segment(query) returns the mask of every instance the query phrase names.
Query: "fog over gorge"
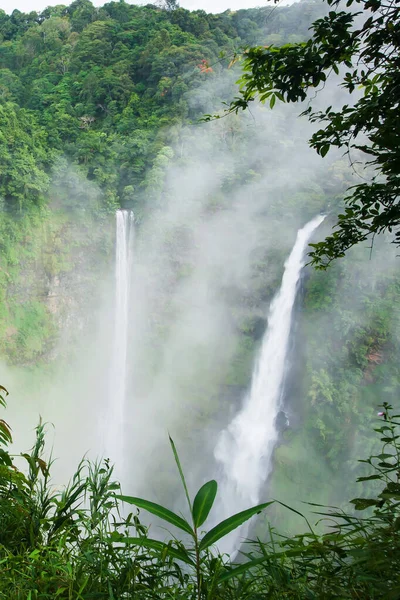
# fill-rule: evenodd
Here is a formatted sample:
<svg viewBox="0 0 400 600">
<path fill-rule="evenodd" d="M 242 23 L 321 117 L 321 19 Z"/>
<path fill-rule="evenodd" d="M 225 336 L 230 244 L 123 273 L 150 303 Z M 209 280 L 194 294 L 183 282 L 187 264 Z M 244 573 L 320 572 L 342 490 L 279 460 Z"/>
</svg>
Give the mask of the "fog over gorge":
<svg viewBox="0 0 400 600">
<path fill-rule="evenodd" d="M 257 307 L 243 305 L 243 298 L 251 295 L 253 289 L 267 289 L 278 284 L 285 257 L 294 241 L 297 229 L 321 207 L 317 202 L 305 208 L 300 205 L 290 214 L 285 202 L 286 188 L 291 192 L 307 186 L 312 173 L 326 168 L 305 143 L 273 146 L 267 140 L 278 139 L 283 126 L 296 138 L 294 127 L 303 132 L 304 125 L 296 119 L 297 111 L 286 107 L 275 116 L 266 109 L 259 109 L 252 115 L 196 126 L 183 134 L 190 142 L 190 160 L 180 160 L 174 147 L 164 173 L 166 189 L 162 202 L 137 220 L 133 254 L 129 303 L 128 382 L 128 407 L 134 452 L 142 451 L 144 456 L 155 446 L 168 444 L 166 432 L 184 417 L 189 419 L 192 411 L 207 406 L 209 392 L 222 383 L 238 342 L 237 328 L 240 320 L 255 314 L 260 319 L 266 319 L 269 297 Z M 99 308 L 98 337 L 107 332 L 104 344 L 111 351 L 114 293 L 113 257 L 104 283 L 99 282 L 99 290 L 107 281 L 106 306 Z M 257 262 L 267 256 L 270 248 L 281 253 L 280 261 L 258 272 Z M 251 155 L 235 149 L 243 131 L 253 139 Z M 87 340 L 82 340 L 84 346 L 78 360 L 94 367 L 98 358 L 87 354 Z M 242 173 L 248 172 L 248 180 L 232 186 L 238 164 Z M 99 452 L 101 446 L 86 445 L 83 434 L 80 451 Z M 261 176 L 250 169 L 254 164 L 265 165 Z M 135 467 L 146 472 L 150 465 L 141 462 Z M 96 380 L 104 375 L 103 365 L 99 363 Z M 269 166 L 272 154 L 279 155 L 275 165 Z M 220 194 L 224 185 L 230 186 L 228 194 Z M 75 420 L 75 411 L 71 410 L 71 427 Z M 93 397 L 86 403 L 100 402 Z M 83 410 L 81 398 L 77 404 Z M 136 395 L 144 400 L 134 401 Z M 147 431 L 143 437 L 144 422 Z"/>
<path fill-rule="evenodd" d="M 159 171 L 164 182 L 162 191 L 149 187 L 155 203 L 136 215 L 135 205 L 130 209 L 135 220 L 129 265 L 129 290 L 127 314 L 124 421 L 112 429 L 112 413 L 119 386 L 110 387 L 114 348 L 115 262 L 114 249 L 103 269 L 103 280 L 96 281 L 96 315 L 91 339 L 76 332 L 77 345 L 74 362 L 52 376 L 50 382 L 36 391 L 37 400 L 31 400 L 26 426 L 31 429 L 39 414 L 55 428 L 49 427 L 58 485 L 64 482 L 84 454 L 92 458 L 111 457 L 126 492 L 162 500 L 166 498 L 182 509 L 177 475 L 168 441 L 169 433 L 178 445 L 190 487 L 197 488 L 206 477 L 223 477 L 213 454 L 220 434 L 239 410 L 249 387 L 273 295 L 278 291 L 285 261 L 291 250 L 298 230 L 321 211 L 329 211 L 320 186 L 336 166 L 322 160 L 306 145 L 312 129 L 303 119 L 298 119 L 299 107 L 283 106 L 273 112 L 261 105 L 248 113 L 194 126 L 181 132 L 179 142 L 162 152 Z M 24 390 L 9 403 L 12 420 L 18 423 L 27 395 Z M 243 329 L 257 327 L 255 345 L 243 349 Z M 83 311 L 83 323 L 93 314 L 90 303 Z M 341 172 L 355 176 L 338 156 Z M 15 438 L 26 445 L 27 428 L 21 440 L 18 424 Z M 330 318 L 321 327 L 330 336 Z M 115 444 L 107 442 L 112 436 L 120 448 L 114 458 Z M 208 98 L 213 92 L 208 85 L 204 91 Z M 73 430 L 75 438 L 72 448 L 69 439 Z M 313 236 L 316 241 L 323 234 L 318 230 Z M 75 328 L 80 322 L 71 322 L 66 327 Z M 362 252 L 368 264 L 369 250 Z M 268 499 L 268 485 L 263 499 Z"/>
</svg>

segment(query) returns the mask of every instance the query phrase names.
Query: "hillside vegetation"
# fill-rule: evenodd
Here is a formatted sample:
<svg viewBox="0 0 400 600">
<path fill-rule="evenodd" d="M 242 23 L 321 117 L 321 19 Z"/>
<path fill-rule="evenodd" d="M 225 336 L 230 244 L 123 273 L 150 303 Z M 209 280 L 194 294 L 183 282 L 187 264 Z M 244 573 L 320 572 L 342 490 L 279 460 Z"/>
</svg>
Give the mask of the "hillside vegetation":
<svg viewBox="0 0 400 600">
<path fill-rule="evenodd" d="M 115 209 L 134 209 L 139 238 L 179 191 L 182 205 L 197 203 L 196 188 L 205 195 L 198 202 L 204 224 L 226 215 L 245 199 L 251 206 L 257 199 L 260 242 L 253 250 L 247 285 L 224 284 L 224 305 L 233 335 L 223 339 L 224 358 L 214 359 L 216 350 L 201 347 L 193 349 L 191 379 L 179 381 L 184 400 L 177 442 L 189 462 L 207 451 L 201 446 L 215 415 L 231 415 L 249 384 L 270 301 L 279 286 L 283 265 L 298 228 L 320 211 L 329 212 L 320 236 L 327 235 L 342 205 L 346 189 L 358 176 L 340 155 L 327 156 L 325 171 L 298 150 L 309 132 L 297 128 L 294 114 L 258 106 L 250 116 L 232 116 L 207 124 L 200 119 L 220 109 L 233 98 L 240 72 L 236 54 L 251 45 L 278 45 L 307 39 L 310 23 L 325 13 L 323 3 L 306 0 L 291 6 L 229 11 L 219 14 L 111 2 L 96 9 L 89 0 L 77 0 L 68 6 L 58 5 L 38 13 L 0 12 L 0 360 L 9 366 L 45 378 L 52 365 L 66 365 L 84 338 L 98 327 L 101 282 L 112 276 Z M 253 535 L 268 541 L 249 550 L 254 569 L 231 571 L 231 564 L 207 546 L 200 567 L 194 546 L 152 544 L 136 513 L 123 519 L 110 464 L 82 463 L 66 492 L 53 492 L 43 454 L 44 428 L 39 425 L 36 445 L 27 459 L 28 472 L 16 468 L 5 444 L 11 440 L 6 422 L 0 421 L 0 598 L 9 600 L 119 598 L 252 598 L 398 598 L 399 471 L 396 416 L 391 420 L 389 405 L 397 405 L 400 389 L 399 330 L 400 277 L 395 253 L 388 238 L 381 238 L 372 248 L 357 247 L 323 273 L 306 267 L 297 304 L 289 373 L 285 385 L 285 411 L 290 419 L 274 455 L 274 472 L 268 483 L 268 495 L 300 509 L 299 500 L 341 507 L 334 510 L 333 534 L 314 532 L 286 538 L 271 532 L 270 522 L 284 535 L 304 530 L 298 514 L 277 503 L 268 507 L 268 520 L 261 518 Z M 135 382 L 144 394 L 162 369 L 166 344 L 179 308 L 172 303 L 173 292 L 195 272 L 193 224 L 183 220 L 164 227 L 161 252 L 168 268 L 151 274 L 156 279 L 166 277 L 166 293 L 157 295 Z M 152 470 L 161 497 L 176 500 L 175 479 L 155 451 Z M 377 509 L 375 514 L 359 520 L 344 502 L 357 494 L 368 499 L 354 506 Z M 380 428 L 385 449 L 380 452 L 372 432 L 374 415 L 385 402 Z M 378 465 L 373 474 L 355 459 L 374 454 Z M 130 526 L 136 528 L 142 547 L 126 541 Z"/>
<path fill-rule="evenodd" d="M 1 260 L 0 271 L 2 295 L 0 325 L 2 355 L 16 363 L 32 364 L 48 355 L 55 340 L 57 325 L 68 320 L 68 309 L 62 301 L 49 300 L 50 296 L 60 296 L 60 275 L 61 294 L 68 295 L 68 281 L 62 286 L 64 276 L 77 269 L 93 273 L 93 265 L 87 265 L 82 258 L 85 244 L 102 264 L 111 249 L 112 225 L 111 215 L 118 206 L 133 208 L 138 216 L 160 199 L 166 170 L 172 156 L 171 146 L 179 145 L 187 125 L 224 99 L 226 83 L 217 98 L 201 88 L 207 80 L 217 80 L 227 68 L 237 48 L 257 42 L 274 43 L 298 40 L 305 36 L 310 22 L 320 9 L 317 4 L 281 9 L 272 15 L 272 8 L 226 12 L 220 15 L 207 15 L 204 11 L 164 10 L 151 5 L 139 6 L 113 2 L 97 9 L 87 0 L 78 0 L 69 6 L 57 5 L 40 13 L 0 12 L 0 137 Z M 87 294 L 86 287 L 80 299 L 73 298 L 76 313 Z M 103 234 L 94 233 L 99 226 Z M 231 75 L 231 85 L 237 76 Z"/>
</svg>

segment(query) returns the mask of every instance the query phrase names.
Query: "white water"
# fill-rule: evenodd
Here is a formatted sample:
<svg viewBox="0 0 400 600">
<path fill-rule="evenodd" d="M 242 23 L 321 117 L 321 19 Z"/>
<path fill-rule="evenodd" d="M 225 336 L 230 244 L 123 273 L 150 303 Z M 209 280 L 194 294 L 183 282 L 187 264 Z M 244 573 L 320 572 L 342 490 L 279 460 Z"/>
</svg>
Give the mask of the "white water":
<svg viewBox="0 0 400 600">
<path fill-rule="evenodd" d="M 221 432 L 214 454 L 223 474 L 219 492 L 219 502 L 216 506 L 219 521 L 233 514 L 260 502 L 260 491 L 271 471 L 272 453 L 278 437 L 275 421 L 281 406 L 281 398 L 291 326 L 292 314 L 296 296 L 297 286 L 304 263 L 305 251 L 313 231 L 323 222 L 324 216 L 318 216 L 298 231 L 296 242 L 289 257 L 286 262 L 281 287 L 270 306 L 267 327 L 258 359 L 253 372 L 250 391 L 244 399 L 243 406 L 225 431 Z M 235 554 L 248 531 L 248 527 L 244 526 L 228 536 L 220 546 L 220 551 Z"/>
<path fill-rule="evenodd" d="M 120 478 L 124 470 L 124 430 L 126 403 L 127 381 L 127 363 L 129 320 L 129 302 L 130 276 L 132 264 L 134 235 L 134 216 L 132 211 L 118 210 L 116 214 L 116 244 L 115 267 L 115 299 L 113 352 L 111 362 L 106 429 L 106 454 L 116 466 Z"/>
</svg>

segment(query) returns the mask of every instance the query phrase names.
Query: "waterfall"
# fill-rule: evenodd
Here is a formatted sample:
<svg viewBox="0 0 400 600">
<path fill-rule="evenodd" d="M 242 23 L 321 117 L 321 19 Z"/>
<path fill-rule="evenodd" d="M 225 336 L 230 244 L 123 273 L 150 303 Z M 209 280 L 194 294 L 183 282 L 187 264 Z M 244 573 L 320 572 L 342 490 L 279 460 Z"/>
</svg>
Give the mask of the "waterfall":
<svg viewBox="0 0 400 600">
<path fill-rule="evenodd" d="M 109 386 L 107 418 L 106 449 L 107 455 L 116 466 L 117 473 L 121 475 L 124 469 L 124 432 L 127 377 L 127 355 L 128 345 L 130 277 L 133 254 L 134 228 L 134 216 L 132 211 L 124 210 L 116 210 L 116 244 L 115 267 L 115 298 L 114 321 L 114 335 Z"/>
<path fill-rule="evenodd" d="M 320 225 L 325 217 L 319 215 L 298 231 L 296 242 L 286 262 L 280 290 L 273 299 L 269 309 L 268 323 L 253 373 L 250 390 L 244 399 L 242 408 L 225 430 L 221 432 L 214 453 L 222 473 L 217 512 L 220 520 L 260 502 L 260 491 L 271 471 L 273 450 L 278 437 L 275 421 L 281 406 L 281 395 L 291 328 L 292 314 L 296 296 L 297 286 L 304 263 L 304 254 L 313 231 Z M 248 531 L 248 527 L 244 527 L 231 533 L 220 546 L 220 551 L 235 554 Z"/>
</svg>

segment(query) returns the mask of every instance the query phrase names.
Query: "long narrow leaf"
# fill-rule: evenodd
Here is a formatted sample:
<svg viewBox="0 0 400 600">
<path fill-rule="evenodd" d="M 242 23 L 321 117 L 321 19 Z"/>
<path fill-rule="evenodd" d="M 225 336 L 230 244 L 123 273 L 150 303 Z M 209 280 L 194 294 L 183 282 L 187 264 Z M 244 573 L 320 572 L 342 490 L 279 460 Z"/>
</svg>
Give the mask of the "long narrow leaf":
<svg viewBox="0 0 400 600">
<path fill-rule="evenodd" d="M 62 504 L 57 508 L 56 517 L 64 513 L 66 513 L 79 498 L 82 494 L 86 488 L 86 481 L 79 486 L 75 490 L 71 495 L 72 496 L 67 497 L 65 504 Z"/>
<path fill-rule="evenodd" d="M 307 518 L 300 512 L 293 508 L 278 500 L 275 500 L 277 503 L 303 518 L 306 522 L 311 532 L 314 533 L 313 529 Z"/>
<path fill-rule="evenodd" d="M 122 536 L 118 541 L 126 544 L 152 549 L 156 551 L 161 554 L 165 553 L 194 567 L 194 561 L 190 557 L 188 553 L 182 548 L 176 548 L 169 544 L 166 544 L 157 540 L 146 538 L 142 538 L 126 537 Z M 112 537 L 113 541 L 116 540 Z"/>
<path fill-rule="evenodd" d="M 186 483 L 186 482 L 181 464 L 177 450 L 173 440 L 169 434 L 169 439 L 176 463 L 184 489 L 188 504 L 191 514 L 192 512 L 192 506 Z"/>
<path fill-rule="evenodd" d="M 202 486 L 198 492 L 194 500 L 193 506 L 193 510 L 192 514 L 195 527 L 198 528 L 205 522 L 212 507 L 217 493 L 218 486 L 216 480 L 211 480 Z"/>
<path fill-rule="evenodd" d="M 254 559 L 240 565 L 240 566 L 224 571 L 218 578 L 218 584 L 241 575 L 253 567 L 254 567 L 266 561 L 265 556 L 260 558 Z"/>
<path fill-rule="evenodd" d="M 0 441 L 5 444 L 12 443 L 12 440 L 11 429 L 7 422 L 2 419 L 0 419 Z"/>
<path fill-rule="evenodd" d="M 188 533 L 194 537 L 194 533 L 189 523 L 184 519 L 168 509 L 158 504 L 140 498 L 121 495 L 116 495 L 115 498 L 136 506 L 145 510 L 168 522 L 182 530 Z"/>
<path fill-rule="evenodd" d="M 4 397 L 2 394 L 4 391 L 5 396 L 9 396 L 7 395 L 9 394 L 7 390 L 4 386 L 0 385 L 0 405 L 4 407 L 6 407 L 6 402 Z"/>
<path fill-rule="evenodd" d="M 200 551 L 205 549 L 238 527 L 256 514 L 260 512 L 273 503 L 274 502 L 269 502 L 258 505 L 236 514 L 223 521 L 212 529 L 204 536 L 199 545 Z"/>
</svg>

